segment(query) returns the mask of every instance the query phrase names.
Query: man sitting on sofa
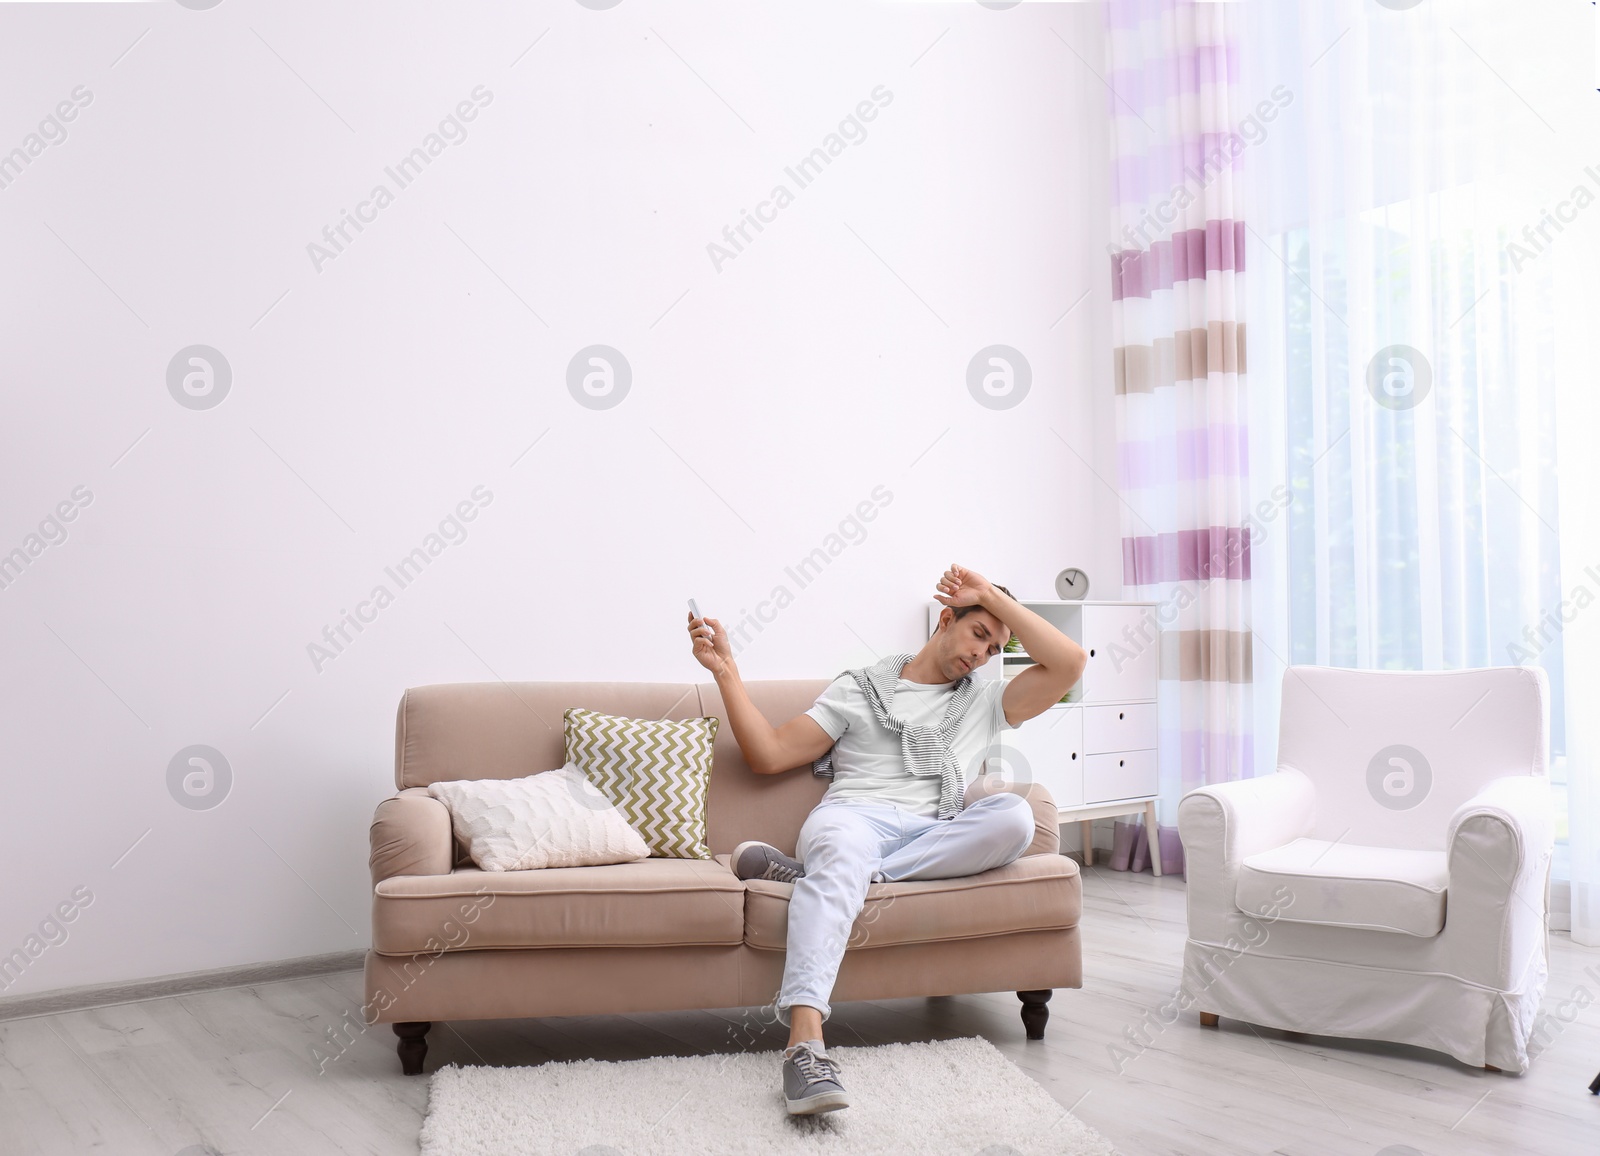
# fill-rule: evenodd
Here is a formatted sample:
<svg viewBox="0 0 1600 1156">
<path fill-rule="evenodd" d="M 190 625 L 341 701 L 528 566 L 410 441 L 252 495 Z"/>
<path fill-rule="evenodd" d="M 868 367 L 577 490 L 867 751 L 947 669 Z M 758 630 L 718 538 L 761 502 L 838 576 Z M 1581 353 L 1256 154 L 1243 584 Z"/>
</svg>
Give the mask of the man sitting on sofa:
<svg viewBox="0 0 1600 1156">
<path fill-rule="evenodd" d="M 821 1026 L 832 1012 L 828 1001 L 852 927 L 872 882 L 966 877 L 1020 858 L 1034 837 L 1033 810 L 1021 796 L 1004 792 L 983 796 L 963 809 L 964 767 L 981 772 L 981 761 L 997 749 L 1000 729 L 1016 727 L 1059 701 L 1080 677 L 1087 657 L 1076 643 L 977 573 L 953 564 L 937 585 L 942 610 L 937 630 L 915 655 L 897 654 L 836 677 L 809 710 L 775 728 L 751 702 L 733 660 L 727 635 L 718 620 L 689 617 L 694 655 L 716 678 L 736 740 L 751 769 L 772 775 L 805 765 L 833 781 L 801 827 L 794 859 L 766 843 L 751 841 L 734 848 L 731 865 L 740 879 L 761 878 L 796 884 L 789 906 L 784 978 L 775 1004 L 780 1018 L 791 1030 L 782 1075 L 789 1114 L 813 1114 L 848 1106 L 836 1062 L 826 1055 Z M 1014 631 L 1035 663 L 1011 679 L 974 679 L 971 673 L 999 651 Z"/>
</svg>

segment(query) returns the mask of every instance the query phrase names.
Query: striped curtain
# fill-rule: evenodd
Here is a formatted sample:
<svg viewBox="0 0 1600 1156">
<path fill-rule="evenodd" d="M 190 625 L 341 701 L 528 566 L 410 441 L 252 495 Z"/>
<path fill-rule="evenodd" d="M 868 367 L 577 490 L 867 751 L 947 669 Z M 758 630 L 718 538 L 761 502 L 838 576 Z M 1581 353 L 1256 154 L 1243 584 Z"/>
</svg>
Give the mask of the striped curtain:
<svg viewBox="0 0 1600 1156">
<path fill-rule="evenodd" d="M 1245 232 L 1235 186 L 1250 133 L 1238 96 L 1237 4 L 1175 0 L 1109 0 L 1106 10 L 1113 188 L 1112 307 L 1118 484 L 1122 497 L 1123 597 L 1156 602 L 1161 630 L 1160 685 L 1161 811 L 1173 823 L 1181 794 L 1200 785 L 1252 776 L 1249 484 L 1245 382 L 1244 268 Z"/>
</svg>

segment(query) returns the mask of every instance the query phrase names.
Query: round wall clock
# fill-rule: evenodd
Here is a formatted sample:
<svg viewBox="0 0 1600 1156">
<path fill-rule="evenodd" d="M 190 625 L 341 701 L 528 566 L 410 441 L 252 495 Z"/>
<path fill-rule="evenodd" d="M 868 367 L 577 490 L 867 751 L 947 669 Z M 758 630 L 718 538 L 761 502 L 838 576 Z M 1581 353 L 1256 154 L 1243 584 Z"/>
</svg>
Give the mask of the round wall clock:
<svg viewBox="0 0 1600 1156">
<path fill-rule="evenodd" d="M 1089 589 L 1089 579 L 1085 571 L 1076 567 L 1070 567 L 1063 570 L 1056 576 L 1055 587 L 1059 598 L 1063 600 L 1085 600 Z"/>
</svg>

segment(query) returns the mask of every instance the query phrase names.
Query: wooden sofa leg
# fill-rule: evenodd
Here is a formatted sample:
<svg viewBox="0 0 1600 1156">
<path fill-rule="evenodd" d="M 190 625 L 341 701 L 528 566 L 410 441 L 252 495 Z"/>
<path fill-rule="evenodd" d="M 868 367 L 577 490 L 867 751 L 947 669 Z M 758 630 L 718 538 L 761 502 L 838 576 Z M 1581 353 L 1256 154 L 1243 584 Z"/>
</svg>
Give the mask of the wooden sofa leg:
<svg viewBox="0 0 1600 1156">
<path fill-rule="evenodd" d="M 1039 1040 L 1044 1038 L 1045 1027 L 1049 1017 L 1047 1003 L 1054 992 L 1050 989 L 1041 989 L 1016 992 L 1022 1002 L 1021 1015 L 1025 1028 L 1026 1038 L 1032 1040 Z"/>
<path fill-rule="evenodd" d="M 422 1074 L 427 1048 L 426 1035 L 431 1027 L 431 1022 L 395 1022 L 392 1028 L 399 1039 L 397 1050 L 401 1063 L 403 1074 L 408 1075 Z"/>
<path fill-rule="evenodd" d="M 1203 1011 L 1199 1013 L 1200 1026 L 1205 1027 L 1214 1027 L 1218 1026 L 1219 1018 L 1217 1014 Z"/>
</svg>

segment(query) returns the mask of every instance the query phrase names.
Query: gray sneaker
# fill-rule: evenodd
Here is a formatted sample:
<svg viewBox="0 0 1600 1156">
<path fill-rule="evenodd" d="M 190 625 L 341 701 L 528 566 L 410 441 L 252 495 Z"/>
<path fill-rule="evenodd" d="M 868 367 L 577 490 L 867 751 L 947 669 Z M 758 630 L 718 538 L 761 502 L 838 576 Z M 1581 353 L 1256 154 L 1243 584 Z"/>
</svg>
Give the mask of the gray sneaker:
<svg viewBox="0 0 1600 1156">
<path fill-rule="evenodd" d="M 814 1052 L 810 1044 L 803 1042 L 785 1050 L 783 1078 L 788 1113 L 792 1115 L 819 1114 L 847 1107 L 848 1102 L 840 1081 L 838 1063 L 826 1055 Z"/>
<path fill-rule="evenodd" d="M 772 845 L 759 841 L 746 841 L 735 847 L 730 857 L 730 866 L 740 880 L 763 879 L 791 883 L 805 875 L 805 867 L 797 860 L 784 854 Z"/>
</svg>

